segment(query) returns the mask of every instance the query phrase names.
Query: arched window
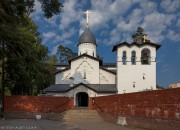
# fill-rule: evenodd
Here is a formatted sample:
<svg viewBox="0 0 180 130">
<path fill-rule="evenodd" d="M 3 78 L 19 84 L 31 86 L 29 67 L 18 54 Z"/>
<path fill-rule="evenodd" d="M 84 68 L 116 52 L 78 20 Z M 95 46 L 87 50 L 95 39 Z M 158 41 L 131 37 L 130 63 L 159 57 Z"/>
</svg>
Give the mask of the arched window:
<svg viewBox="0 0 180 130">
<path fill-rule="evenodd" d="M 122 62 L 123 65 L 126 65 L 126 61 L 127 63 L 126 58 L 127 58 L 126 55 L 126 51 L 123 51 Z"/>
<path fill-rule="evenodd" d="M 135 65 L 136 63 L 136 53 L 137 52 L 133 51 L 131 53 L 131 61 L 132 65 Z"/>
<path fill-rule="evenodd" d="M 141 52 L 141 64 L 147 65 L 145 64 L 150 64 L 150 50 L 148 49 L 143 49 Z"/>
</svg>

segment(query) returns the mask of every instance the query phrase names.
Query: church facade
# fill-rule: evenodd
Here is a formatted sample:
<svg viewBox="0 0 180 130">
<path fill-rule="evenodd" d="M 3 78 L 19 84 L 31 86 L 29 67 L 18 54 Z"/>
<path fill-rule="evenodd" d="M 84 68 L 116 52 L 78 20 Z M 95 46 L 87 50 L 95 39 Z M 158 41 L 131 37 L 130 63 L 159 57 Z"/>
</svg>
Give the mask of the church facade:
<svg viewBox="0 0 180 130">
<path fill-rule="evenodd" d="M 96 57 L 96 49 L 97 45 L 96 40 L 94 36 L 90 30 L 88 26 L 88 20 L 87 25 L 85 31 L 81 35 L 79 39 L 78 48 L 78 56 L 68 61 L 68 63 L 58 64 L 56 65 L 57 69 L 55 73 L 55 83 L 42 91 L 47 95 L 54 96 L 66 96 L 74 98 L 74 106 L 88 106 L 89 98 L 90 97 L 104 96 L 108 95 L 121 94 L 135 92 L 150 90 L 156 90 L 156 52 L 160 47 L 160 45 L 151 42 L 146 38 L 147 34 L 143 34 L 143 30 L 139 27 L 136 33 L 132 36 L 134 41 L 133 43 L 129 43 L 125 42 L 118 44 L 113 47 L 112 51 L 117 53 L 117 61 L 114 63 L 105 63 L 100 59 Z"/>
</svg>

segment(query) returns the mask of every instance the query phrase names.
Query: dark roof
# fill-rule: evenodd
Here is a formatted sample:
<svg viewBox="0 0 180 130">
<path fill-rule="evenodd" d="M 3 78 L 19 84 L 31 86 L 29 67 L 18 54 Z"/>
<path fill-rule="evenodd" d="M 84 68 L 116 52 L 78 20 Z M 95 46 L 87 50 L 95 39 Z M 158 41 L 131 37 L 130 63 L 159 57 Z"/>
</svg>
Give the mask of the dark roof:
<svg viewBox="0 0 180 130">
<path fill-rule="evenodd" d="M 79 39 L 79 41 L 78 45 L 82 44 L 83 43 L 91 43 L 97 45 L 96 42 L 96 40 L 94 36 L 89 29 L 90 28 L 86 28 L 86 29 L 81 35 Z"/>
<path fill-rule="evenodd" d="M 70 65 L 71 63 L 71 62 L 77 59 L 85 56 L 89 58 L 93 59 L 97 61 L 99 61 L 100 65 L 102 65 L 102 60 L 98 58 L 91 56 L 85 53 L 83 54 L 78 56 L 74 58 L 69 60 L 70 61 L 68 61 Z"/>
<path fill-rule="evenodd" d="M 67 67 L 69 66 L 69 63 L 59 63 L 53 66 Z"/>
<path fill-rule="evenodd" d="M 112 71 L 114 70 L 110 70 L 103 67 L 99 67 L 102 69 L 113 74 L 116 74 L 116 70 Z"/>
<path fill-rule="evenodd" d="M 85 84 L 82 83 L 78 84 L 74 84 L 73 88 L 72 86 L 71 88 L 69 84 L 56 84 L 52 85 L 42 91 L 45 93 L 50 92 L 66 92 L 79 86 L 79 85 L 83 85 L 83 86 L 88 88 L 98 93 L 116 93 L 117 91 L 116 85 L 114 84 Z"/>
<path fill-rule="evenodd" d="M 101 66 L 106 67 L 116 67 L 116 63 L 103 63 L 103 65 Z"/>
<path fill-rule="evenodd" d="M 157 51 L 161 46 L 161 45 L 154 43 L 150 42 L 146 42 L 141 44 L 139 44 L 135 42 L 134 42 L 130 44 L 127 42 L 123 42 L 114 46 L 113 47 L 112 52 L 116 51 L 117 49 L 117 47 L 125 45 L 129 47 L 134 46 L 138 46 L 138 47 L 142 46 L 147 45 L 155 46 Z"/>
<path fill-rule="evenodd" d="M 53 73 L 56 74 L 60 72 L 63 72 L 70 69 L 70 67 L 68 67 L 66 68 L 61 70 L 57 70 Z"/>
</svg>

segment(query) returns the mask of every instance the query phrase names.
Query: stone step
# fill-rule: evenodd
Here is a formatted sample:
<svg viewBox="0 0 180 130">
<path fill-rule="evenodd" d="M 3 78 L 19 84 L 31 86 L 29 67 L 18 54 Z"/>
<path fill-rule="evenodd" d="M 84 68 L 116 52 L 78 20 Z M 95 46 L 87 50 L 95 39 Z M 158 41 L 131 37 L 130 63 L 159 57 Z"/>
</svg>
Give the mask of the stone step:
<svg viewBox="0 0 180 130">
<path fill-rule="evenodd" d="M 101 117 L 97 116 L 73 116 L 75 117 L 69 116 L 65 116 L 62 118 L 66 119 L 64 118 L 68 119 L 73 118 L 79 118 L 84 119 L 88 118 L 89 119 L 94 119 L 92 118 L 96 119 Z"/>
<path fill-rule="evenodd" d="M 65 112 L 60 115 L 62 116 L 59 116 L 59 119 L 62 121 L 69 121 L 84 120 L 91 120 L 102 121 L 102 118 L 98 115 L 97 111 L 93 110 L 83 109 L 77 109 L 75 110 L 70 110 Z"/>
<path fill-rule="evenodd" d="M 84 116 L 82 115 L 88 116 L 92 116 L 90 115 L 95 116 L 98 114 L 96 113 L 66 113 L 68 114 L 64 114 L 61 116 L 65 115 L 76 116 Z"/>
</svg>

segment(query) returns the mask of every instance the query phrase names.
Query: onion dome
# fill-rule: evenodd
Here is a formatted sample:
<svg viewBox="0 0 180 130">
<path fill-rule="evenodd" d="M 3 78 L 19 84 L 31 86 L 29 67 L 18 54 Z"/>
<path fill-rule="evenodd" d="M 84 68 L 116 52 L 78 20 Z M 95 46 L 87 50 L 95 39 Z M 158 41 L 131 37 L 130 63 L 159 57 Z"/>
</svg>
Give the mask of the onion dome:
<svg viewBox="0 0 180 130">
<path fill-rule="evenodd" d="M 94 36 L 90 30 L 88 29 L 90 28 L 86 28 L 86 29 L 81 35 L 79 39 L 79 41 L 78 45 L 82 44 L 83 43 L 91 43 L 97 45 L 96 42 L 96 40 Z"/>
</svg>

